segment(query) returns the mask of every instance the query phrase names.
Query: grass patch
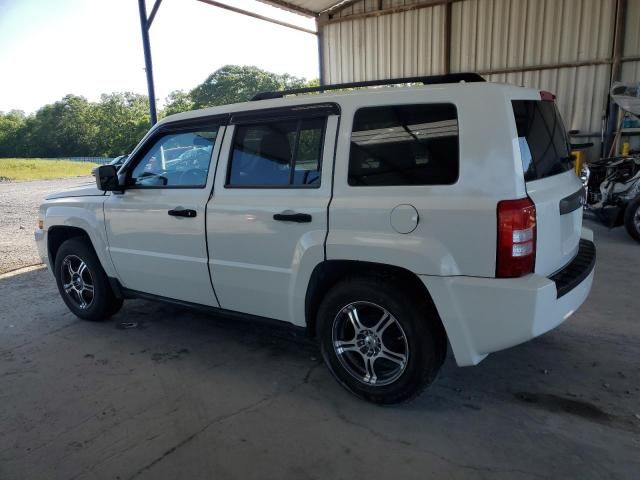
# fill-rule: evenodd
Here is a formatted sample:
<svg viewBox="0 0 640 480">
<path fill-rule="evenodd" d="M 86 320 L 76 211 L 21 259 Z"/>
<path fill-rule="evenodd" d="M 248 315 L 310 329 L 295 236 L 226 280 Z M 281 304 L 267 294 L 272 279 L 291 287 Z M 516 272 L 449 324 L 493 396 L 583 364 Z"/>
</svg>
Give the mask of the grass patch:
<svg viewBox="0 0 640 480">
<path fill-rule="evenodd" d="M 82 176 L 86 176 L 91 174 L 91 170 L 98 165 L 94 163 L 72 161 L 68 160 L 19 159 L 13 158 L 0 158 L 0 179 L 19 180 L 40 180 Z"/>
</svg>

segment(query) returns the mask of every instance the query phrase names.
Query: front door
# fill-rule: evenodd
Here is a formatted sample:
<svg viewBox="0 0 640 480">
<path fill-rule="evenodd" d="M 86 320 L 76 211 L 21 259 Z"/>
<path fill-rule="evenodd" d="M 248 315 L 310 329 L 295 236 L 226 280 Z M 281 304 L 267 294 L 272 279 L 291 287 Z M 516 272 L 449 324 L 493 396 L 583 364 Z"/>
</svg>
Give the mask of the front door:
<svg viewBox="0 0 640 480">
<path fill-rule="evenodd" d="M 123 194 L 112 193 L 104 204 L 105 221 L 110 255 L 122 284 L 129 289 L 178 300 L 212 306 L 218 306 L 209 275 L 207 246 L 205 232 L 205 212 L 212 188 L 214 173 L 224 127 L 212 123 L 183 129 L 176 129 L 153 136 L 127 166 L 126 188 Z"/>
<path fill-rule="evenodd" d="M 266 114 L 257 112 L 255 117 L 245 115 L 239 118 L 232 118 L 226 133 L 215 183 L 215 191 L 207 210 L 207 227 L 212 277 L 221 308 L 304 325 L 304 295 L 307 281 L 314 267 L 324 259 L 324 244 L 327 232 L 334 146 L 338 116 L 325 105 L 315 110 L 311 108 Z"/>
</svg>

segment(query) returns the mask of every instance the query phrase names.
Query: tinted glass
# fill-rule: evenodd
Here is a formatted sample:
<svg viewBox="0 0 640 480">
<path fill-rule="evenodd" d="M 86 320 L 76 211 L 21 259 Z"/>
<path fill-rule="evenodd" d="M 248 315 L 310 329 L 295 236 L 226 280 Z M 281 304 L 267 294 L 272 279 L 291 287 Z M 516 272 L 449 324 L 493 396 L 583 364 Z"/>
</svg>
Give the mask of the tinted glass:
<svg viewBox="0 0 640 480">
<path fill-rule="evenodd" d="M 459 167 L 458 126 L 456 107 L 451 104 L 422 104 L 382 107 L 369 107 L 358 110 L 355 115 L 351 141 L 348 184 L 355 186 L 387 186 L 451 184 L 457 182 Z"/>
<path fill-rule="evenodd" d="M 131 175 L 130 184 L 137 186 L 170 187 L 205 187 L 210 164 L 210 160 L 217 133 L 216 131 L 207 131 L 171 134 L 161 137 L 135 167 Z"/>
<path fill-rule="evenodd" d="M 520 151 L 525 181 L 530 181 L 543 178 L 562 173 L 572 168 L 568 141 L 562 120 L 554 102 L 529 100 L 512 101 L 519 140 Z"/>
<path fill-rule="evenodd" d="M 227 186 L 254 186 L 259 187 L 280 186 L 319 186 L 320 178 L 323 134 L 325 119 L 308 119 L 277 121 L 248 125 L 238 125 L 236 129 Z"/>
</svg>

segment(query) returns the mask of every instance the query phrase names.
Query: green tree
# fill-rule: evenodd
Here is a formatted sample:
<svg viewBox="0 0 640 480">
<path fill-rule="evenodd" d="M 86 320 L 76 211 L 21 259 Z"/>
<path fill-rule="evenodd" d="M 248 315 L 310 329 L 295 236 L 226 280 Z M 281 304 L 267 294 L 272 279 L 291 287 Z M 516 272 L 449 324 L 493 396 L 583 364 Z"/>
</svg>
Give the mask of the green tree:
<svg viewBox="0 0 640 480">
<path fill-rule="evenodd" d="M 194 108 L 194 103 L 190 93 L 182 90 L 175 90 L 170 93 L 166 99 L 165 106 L 161 112 L 161 116 L 166 116 L 195 109 Z"/>
<path fill-rule="evenodd" d="M 94 106 L 83 97 L 72 95 L 66 95 L 63 99 L 52 104 L 46 105 L 37 111 L 35 115 L 26 119 L 25 127 L 21 133 L 23 145 L 19 148 L 17 153 L 28 156 L 44 156 L 49 157 L 86 155 L 91 153 L 97 131 L 94 118 Z"/>
<path fill-rule="evenodd" d="M 6 113 L 0 111 L 0 157 L 6 157 L 15 156 L 15 154 L 18 150 L 21 143 L 22 136 L 26 122 L 26 117 L 23 111 L 13 110 Z"/>
<path fill-rule="evenodd" d="M 265 71 L 253 66 L 247 66 L 227 65 L 215 71 L 200 85 L 191 91 L 191 98 L 195 109 L 240 102 L 248 101 L 256 94 L 262 91 L 268 91 L 303 87 L 307 85 L 307 80 L 286 74 L 276 74 Z"/>
<path fill-rule="evenodd" d="M 103 94 L 97 108 L 96 116 L 98 128 L 98 134 L 96 140 L 96 155 L 115 156 L 128 153 L 133 149 L 149 128 L 149 106 L 147 96 L 128 92 Z"/>
<path fill-rule="evenodd" d="M 102 94 L 100 102 L 89 102 L 86 98 L 70 94 L 51 104 L 45 105 L 35 113 L 27 116 L 21 111 L 0 112 L 0 157 L 20 157 L 115 156 L 130 152 L 149 129 L 149 104 L 146 96 L 129 92 Z M 161 114 L 166 115 L 205 107 L 239 102 L 248 100 L 260 91 L 275 90 L 317 85 L 317 80 L 310 81 L 285 74 L 274 74 L 252 66 L 240 66 L 228 65 L 214 72 L 201 84 L 189 92 L 178 90 L 171 92 L 167 98 L 165 107 Z"/>
</svg>

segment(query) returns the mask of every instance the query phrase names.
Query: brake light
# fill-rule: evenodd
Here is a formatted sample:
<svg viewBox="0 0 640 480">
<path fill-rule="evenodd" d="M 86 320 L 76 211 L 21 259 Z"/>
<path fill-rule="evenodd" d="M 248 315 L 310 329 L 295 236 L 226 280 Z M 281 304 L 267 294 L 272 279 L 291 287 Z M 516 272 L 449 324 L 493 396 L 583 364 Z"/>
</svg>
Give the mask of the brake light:
<svg viewBox="0 0 640 480">
<path fill-rule="evenodd" d="M 535 206 L 529 197 L 523 199 L 500 201 L 497 207 L 498 232 L 497 239 L 496 277 L 505 278 L 521 277 L 534 271 L 536 246 L 536 215 Z"/>
<path fill-rule="evenodd" d="M 551 101 L 551 102 L 555 101 L 556 97 L 556 95 L 548 91 L 540 91 L 541 100 L 544 101 Z"/>
</svg>

